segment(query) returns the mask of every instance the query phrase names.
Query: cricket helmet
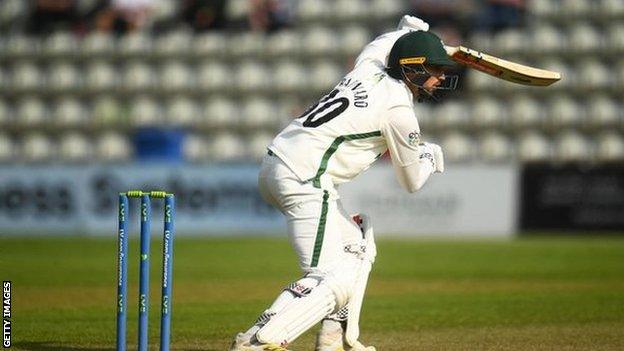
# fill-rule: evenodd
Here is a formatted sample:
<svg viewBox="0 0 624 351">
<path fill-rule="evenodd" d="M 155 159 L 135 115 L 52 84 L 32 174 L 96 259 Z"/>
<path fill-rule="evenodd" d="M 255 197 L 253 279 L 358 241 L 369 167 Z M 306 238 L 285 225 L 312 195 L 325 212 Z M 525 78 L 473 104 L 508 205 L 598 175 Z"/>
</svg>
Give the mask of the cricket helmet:
<svg viewBox="0 0 624 351">
<path fill-rule="evenodd" d="M 389 75 L 396 79 L 402 79 L 401 66 L 415 64 L 455 67 L 455 62 L 450 59 L 447 54 L 442 41 L 438 36 L 428 31 L 412 31 L 401 36 L 394 44 L 389 54 L 387 66 Z"/>
</svg>

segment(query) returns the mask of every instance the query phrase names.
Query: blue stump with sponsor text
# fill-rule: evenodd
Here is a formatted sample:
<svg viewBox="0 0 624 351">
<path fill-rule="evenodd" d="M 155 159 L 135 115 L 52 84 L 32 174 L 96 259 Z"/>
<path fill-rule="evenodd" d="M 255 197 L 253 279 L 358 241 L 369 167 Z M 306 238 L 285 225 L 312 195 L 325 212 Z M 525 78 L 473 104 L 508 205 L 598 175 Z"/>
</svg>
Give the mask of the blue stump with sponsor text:
<svg viewBox="0 0 624 351">
<path fill-rule="evenodd" d="M 169 351 L 172 297 L 173 252 L 175 206 L 174 195 L 161 191 L 155 191 L 145 192 L 137 190 L 119 194 L 118 264 L 117 330 L 117 351 L 126 351 L 127 298 L 128 230 L 129 198 L 140 198 L 140 260 L 139 283 L 139 302 L 138 351 L 148 351 L 149 286 L 149 277 L 151 222 L 151 199 L 164 199 L 164 214 L 163 251 L 161 318 L 160 351 Z"/>
</svg>

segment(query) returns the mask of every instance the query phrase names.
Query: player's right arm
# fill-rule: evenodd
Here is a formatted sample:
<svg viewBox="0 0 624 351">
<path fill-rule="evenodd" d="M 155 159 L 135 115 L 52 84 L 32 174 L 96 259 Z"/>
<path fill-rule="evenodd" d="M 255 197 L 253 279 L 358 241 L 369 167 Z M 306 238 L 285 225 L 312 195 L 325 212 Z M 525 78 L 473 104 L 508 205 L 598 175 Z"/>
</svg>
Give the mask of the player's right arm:
<svg viewBox="0 0 624 351">
<path fill-rule="evenodd" d="M 389 115 L 384 127 L 382 128 L 395 172 L 399 183 L 406 190 L 411 193 L 420 189 L 428 179 L 431 174 L 435 172 L 443 172 L 444 168 L 443 163 L 443 156 L 441 148 L 437 145 L 429 143 L 424 143 L 420 141 L 420 132 L 417 120 L 411 108 L 407 106 L 399 106 L 391 108 L 389 111 Z"/>
</svg>

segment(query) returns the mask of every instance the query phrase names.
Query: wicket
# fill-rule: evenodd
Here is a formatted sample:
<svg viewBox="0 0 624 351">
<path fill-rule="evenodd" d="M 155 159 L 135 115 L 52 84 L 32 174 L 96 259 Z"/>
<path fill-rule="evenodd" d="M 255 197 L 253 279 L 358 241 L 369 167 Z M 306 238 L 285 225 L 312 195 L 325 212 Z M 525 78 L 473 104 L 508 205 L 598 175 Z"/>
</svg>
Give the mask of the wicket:
<svg viewBox="0 0 624 351">
<path fill-rule="evenodd" d="M 170 342 L 170 325 L 171 311 L 174 223 L 175 208 L 174 195 L 161 191 L 144 192 L 139 190 L 133 190 L 119 194 L 118 261 L 117 331 L 117 351 L 126 351 L 127 297 L 128 235 L 128 216 L 129 198 L 141 198 L 140 209 L 140 258 L 138 349 L 138 351 L 148 351 L 149 279 L 149 257 L 151 228 L 151 198 L 159 198 L 164 199 L 164 219 L 163 252 L 161 316 L 160 351 L 168 351 Z"/>
</svg>

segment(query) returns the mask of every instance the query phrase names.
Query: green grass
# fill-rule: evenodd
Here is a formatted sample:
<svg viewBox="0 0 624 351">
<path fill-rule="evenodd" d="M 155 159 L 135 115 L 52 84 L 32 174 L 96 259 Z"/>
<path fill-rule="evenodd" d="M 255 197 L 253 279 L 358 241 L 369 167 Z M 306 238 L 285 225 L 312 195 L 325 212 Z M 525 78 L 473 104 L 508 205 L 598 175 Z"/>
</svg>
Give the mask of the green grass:
<svg viewBox="0 0 624 351">
<path fill-rule="evenodd" d="M 373 269 L 361 323 L 363 341 L 386 350 L 624 350 L 624 238 L 532 238 L 509 241 L 436 241 L 384 240 L 380 242 L 378 260 Z M 66 238 L 0 238 L 0 263 L 3 278 L 13 281 L 13 341 L 15 350 L 113 350 L 115 338 L 115 294 L 116 244 L 112 239 Z M 179 238 L 175 243 L 175 256 L 172 335 L 174 350 L 226 350 L 233 335 L 248 326 L 285 285 L 299 276 L 294 255 L 284 239 L 207 239 Z M 153 240 L 150 333 L 152 348 L 157 348 L 159 320 L 157 303 L 159 298 L 160 243 Z M 138 257 L 133 256 L 130 267 L 129 339 L 136 348 L 136 308 Z M 313 350 L 313 333 L 308 333 L 292 345 L 293 350 Z M 138 242 L 131 242 L 131 252 L 138 252 Z"/>
</svg>

